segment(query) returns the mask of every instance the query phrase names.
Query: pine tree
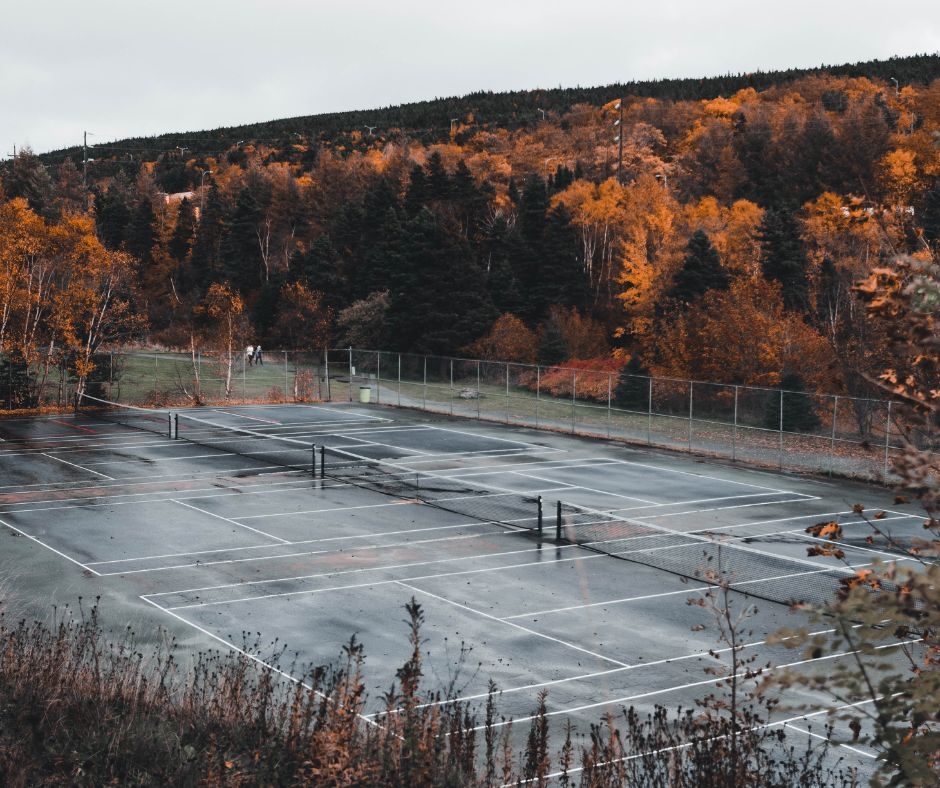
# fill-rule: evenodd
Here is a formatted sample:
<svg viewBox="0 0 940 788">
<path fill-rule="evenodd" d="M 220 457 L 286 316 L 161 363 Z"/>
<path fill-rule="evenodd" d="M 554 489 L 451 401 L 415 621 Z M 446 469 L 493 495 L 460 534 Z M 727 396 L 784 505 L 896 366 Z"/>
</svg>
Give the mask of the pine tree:
<svg viewBox="0 0 940 788">
<path fill-rule="evenodd" d="M 157 241 L 156 224 L 156 219 L 150 199 L 144 196 L 139 202 L 128 223 L 125 249 L 142 263 L 149 264 L 153 262 L 153 249 Z"/>
<path fill-rule="evenodd" d="M 394 278 L 390 292 L 390 304 L 386 318 L 387 346 L 417 353 L 451 354 L 483 335 L 497 315 L 486 291 L 483 274 L 473 260 L 470 248 L 464 239 L 447 233 L 439 217 L 426 209 L 402 227 L 401 265 Z"/>
<path fill-rule="evenodd" d="M 291 275 L 292 281 L 303 283 L 309 290 L 315 290 L 323 293 L 325 306 L 332 308 L 337 313 L 350 302 L 349 285 L 341 273 L 339 256 L 328 235 L 319 235 L 305 252 L 295 255 L 291 262 Z"/>
<path fill-rule="evenodd" d="M 796 219 L 791 211 L 784 209 L 768 209 L 761 224 L 760 233 L 762 252 L 762 269 L 765 279 L 780 282 L 785 306 L 788 310 L 806 312 L 809 304 L 808 293 L 807 260 Z"/>
<path fill-rule="evenodd" d="M 181 263 L 186 259 L 194 238 L 196 226 L 196 219 L 194 207 L 188 198 L 183 198 L 179 205 L 176 224 L 173 234 L 169 240 L 167 250 L 172 258 Z"/>
<path fill-rule="evenodd" d="M 529 295 L 529 309 L 537 317 L 543 317 L 549 308 L 556 305 L 573 306 L 582 310 L 589 302 L 589 290 L 580 256 L 580 245 L 576 229 L 572 226 L 570 216 L 564 204 L 560 203 L 548 213 L 541 245 L 541 253 L 536 274 L 533 278 Z"/>
<path fill-rule="evenodd" d="M 213 185 L 208 194 L 199 221 L 190 256 L 192 279 L 200 289 L 206 291 L 212 282 L 221 282 L 224 278 L 221 263 L 221 246 L 229 222 L 230 210 L 227 202 L 217 186 Z"/>
<path fill-rule="evenodd" d="M 688 243 L 682 268 L 675 275 L 672 286 L 666 294 L 667 299 L 682 305 L 690 305 L 710 290 L 727 290 L 730 282 L 727 271 L 722 267 L 718 254 L 704 230 L 697 230 Z"/>
<path fill-rule="evenodd" d="M 770 395 L 765 412 L 765 426 L 769 429 L 782 429 L 786 432 L 812 432 L 818 429 L 821 423 L 811 396 L 805 393 L 805 384 L 801 375 L 793 371 L 787 371 L 782 375 L 779 387 L 782 393 L 774 393 Z"/>
<path fill-rule="evenodd" d="M 131 219 L 131 210 L 129 206 L 126 184 L 119 184 L 116 178 L 104 193 L 97 192 L 95 198 L 95 222 L 99 237 L 106 248 L 110 250 L 118 250 L 124 242 L 127 234 L 127 229 Z"/>
<path fill-rule="evenodd" d="M 618 378 L 618 382 L 613 394 L 613 399 L 616 406 L 625 409 L 646 411 L 649 407 L 650 381 L 650 372 L 642 363 L 637 355 L 632 355 L 626 365 L 622 368 Z"/>
</svg>

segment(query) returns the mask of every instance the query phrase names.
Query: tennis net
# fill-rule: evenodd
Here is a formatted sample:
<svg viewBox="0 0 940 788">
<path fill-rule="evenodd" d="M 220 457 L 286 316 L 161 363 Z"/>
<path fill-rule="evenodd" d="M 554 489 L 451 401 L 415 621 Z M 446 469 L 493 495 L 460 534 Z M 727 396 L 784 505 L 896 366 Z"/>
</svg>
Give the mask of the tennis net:
<svg viewBox="0 0 940 788">
<path fill-rule="evenodd" d="M 107 400 L 86 394 L 80 394 L 76 399 L 76 410 L 83 415 L 87 415 L 101 420 L 172 438 L 172 414 L 169 410 L 153 408 L 145 408 Z"/>
<path fill-rule="evenodd" d="M 822 605 L 834 600 L 842 579 L 855 575 L 853 570 L 765 552 L 714 534 L 680 532 L 559 501 L 557 509 L 557 535 L 562 540 L 624 560 L 656 568 L 681 577 L 715 586 L 725 582 L 733 589 L 753 597 L 787 605 L 802 603 Z"/>
<path fill-rule="evenodd" d="M 435 508 L 471 518 L 477 521 L 491 523 L 515 529 L 541 532 L 542 522 L 541 497 L 508 492 L 497 492 L 473 485 L 464 479 L 423 472 L 391 462 L 369 458 L 336 448 L 320 446 L 319 472 L 321 476 L 394 497 L 416 500 Z"/>
<path fill-rule="evenodd" d="M 174 437 L 215 450 L 222 454 L 234 454 L 255 460 L 263 464 L 263 469 L 274 468 L 312 472 L 314 463 L 314 447 L 312 443 L 299 439 L 267 434 L 259 431 L 214 422 L 183 412 L 173 413 Z"/>
</svg>

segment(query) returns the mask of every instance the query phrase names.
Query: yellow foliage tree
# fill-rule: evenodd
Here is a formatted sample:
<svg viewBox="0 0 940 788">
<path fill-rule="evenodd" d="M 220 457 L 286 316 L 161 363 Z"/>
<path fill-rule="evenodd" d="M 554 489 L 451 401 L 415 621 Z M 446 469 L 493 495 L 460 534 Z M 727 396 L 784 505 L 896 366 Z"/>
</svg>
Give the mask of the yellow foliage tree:
<svg viewBox="0 0 940 788">
<path fill-rule="evenodd" d="M 831 354 L 827 342 L 798 316 L 784 310 L 779 284 L 760 279 L 752 281 L 736 279 L 727 291 L 711 291 L 705 294 L 694 309 L 681 315 L 670 325 L 664 326 L 659 336 L 660 361 L 654 367 L 655 373 L 663 376 L 750 385 L 775 386 L 779 384 L 781 373 L 786 369 L 799 369 L 812 389 L 825 389 Z"/>
<path fill-rule="evenodd" d="M 521 363 L 535 363 L 539 338 L 519 318 L 512 314 L 506 312 L 495 320 L 488 333 L 467 347 L 466 352 L 473 357 L 488 360 L 497 360 Z"/>
</svg>

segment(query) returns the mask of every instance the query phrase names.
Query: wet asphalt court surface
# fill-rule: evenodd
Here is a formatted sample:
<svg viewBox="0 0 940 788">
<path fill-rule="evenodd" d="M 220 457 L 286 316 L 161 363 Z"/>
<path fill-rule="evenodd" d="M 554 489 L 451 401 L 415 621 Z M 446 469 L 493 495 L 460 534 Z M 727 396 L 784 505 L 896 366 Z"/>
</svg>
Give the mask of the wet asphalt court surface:
<svg viewBox="0 0 940 788">
<path fill-rule="evenodd" d="M 132 610 L 138 627 L 188 632 L 191 647 L 262 645 L 254 654 L 263 661 L 275 639 L 305 664 L 335 662 L 353 633 L 366 649 L 365 675 L 373 712 L 409 654 L 404 605 L 413 597 L 424 609 L 425 690 L 454 684 L 462 698 L 483 701 L 491 678 L 500 689 L 499 710 L 522 735 L 542 689 L 555 732 L 570 718 L 583 734 L 609 710 L 687 706 L 714 689 L 707 668 L 717 629 L 710 614 L 686 600 L 702 595 L 704 584 L 554 540 L 554 502 L 559 499 L 661 528 L 723 535 L 724 540 L 791 559 L 794 594 L 819 570 L 806 557 L 806 527 L 825 520 L 844 524 L 848 559 L 856 566 L 892 556 L 864 544 L 867 527 L 851 512 L 854 503 L 888 511 L 881 523 L 897 535 L 917 535 L 923 518 L 897 508 L 887 490 L 763 472 L 602 441 L 364 405 L 276 405 L 199 409 L 202 419 L 393 460 L 397 467 L 456 480 L 486 494 L 544 497 L 544 535 L 491 523 L 298 471 L 288 471 L 214 447 L 135 430 L 83 415 L 0 420 L 0 524 L 16 542 L 17 585 L 40 597 L 62 601 L 72 592 L 101 595 L 104 610 Z M 747 655 L 800 670 L 831 670 L 832 659 L 805 662 L 801 653 L 763 642 L 768 633 L 803 622 L 784 605 L 753 599 L 758 611 L 747 621 Z M 778 718 L 797 731 L 808 729 L 800 707 L 821 708 L 822 701 L 803 690 L 789 690 Z M 871 753 L 854 746 L 839 754 L 870 767 Z M 811 725 L 820 732 L 826 719 L 818 713 Z"/>
</svg>

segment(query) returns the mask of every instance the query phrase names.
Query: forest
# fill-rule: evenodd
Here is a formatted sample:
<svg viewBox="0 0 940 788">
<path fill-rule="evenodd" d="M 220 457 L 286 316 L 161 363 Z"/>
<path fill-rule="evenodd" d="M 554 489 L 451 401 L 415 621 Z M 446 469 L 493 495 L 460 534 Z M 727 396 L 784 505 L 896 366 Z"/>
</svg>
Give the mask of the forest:
<svg viewBox="0 0 940 788">
<path fill-rule="evenodd" d="M 275 121 L 243 127 L 113 142 L 38 155 L 23 148 L 0 171 L 0 377 L 47 375 L 64 365 L 81 385 L 94 373 L 96 352 L 133 344 L 180 349 L 256 341 L 271 349 L 310 350 L 344 346 L 550 364 L 584 362 L 645 374 L 738 384 L 799 387 L 818 392 L 866 396 L 873 379 L 892 364 L 888 328 L 867 312 L 855 286 L 900 257 L 935 271 L 940 231 L 940 55 L 811 70 L 505 94 L 480 94 L 398 107 Z"/>
</svg>

